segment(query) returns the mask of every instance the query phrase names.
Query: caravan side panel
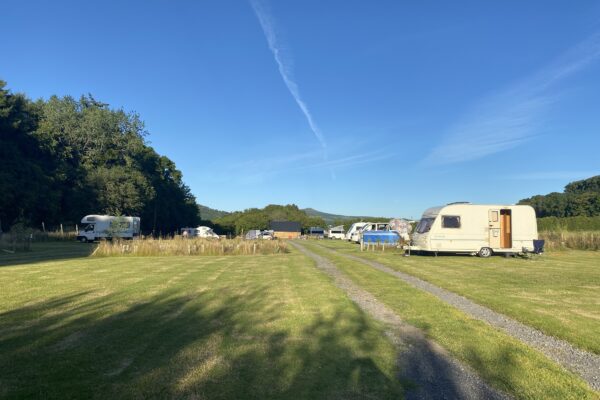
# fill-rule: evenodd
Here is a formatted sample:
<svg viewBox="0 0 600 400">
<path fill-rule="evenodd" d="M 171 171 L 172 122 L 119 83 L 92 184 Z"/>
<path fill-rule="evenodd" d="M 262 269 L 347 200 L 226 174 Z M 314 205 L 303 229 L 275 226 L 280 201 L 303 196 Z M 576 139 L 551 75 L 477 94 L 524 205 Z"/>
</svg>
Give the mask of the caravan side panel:
<svg viewBox="0 0 600 400">
<path fill-rule="evenodd" d="M 429 233 L 431 250 L 435 251 L 462 252 L 469 252 L 478 251 L 480 248 L 489 246 L 488 241 L 488 219 L 487 208 L 470 205 L 449 205 L 441 209 Z"/>
</svg>

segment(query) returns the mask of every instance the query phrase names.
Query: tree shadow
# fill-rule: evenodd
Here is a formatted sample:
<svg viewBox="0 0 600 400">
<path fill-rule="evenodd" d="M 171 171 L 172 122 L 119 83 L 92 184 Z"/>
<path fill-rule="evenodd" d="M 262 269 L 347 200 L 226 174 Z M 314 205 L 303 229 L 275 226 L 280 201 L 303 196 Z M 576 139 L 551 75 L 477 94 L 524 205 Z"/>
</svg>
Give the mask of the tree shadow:
<svg viewBox="0 0 600 400">
<path fill-rule="evenodd" d="M 267 288 L 259 286 L 242 294 L 231 294 L 227 290 L 189 293 L 163 292 L 141 303 L 134 303 L 122 293 L 99 296 L 97 292 L 81 292 L 28 305 L 0 314 L 0 398 L 210 398 L 222 399 L 255 398 L 397 398 L 402 396 L 403 384 L 382 370 L 371 357 L 373 350 L 372 325 L 364 314 L 341 309 L 327 315 L 319 313 L 308 325 L 281 326 L 282 308 L 262 295 Z"/>
<path fill-rule="evenodd" d="M 477 376 L 469 372 L 450 358 L 446 352 L 437 345 L 423 338 L 422 339 L 412 340 L 406 351 L 401 354 L 399 359 L 400 369 L 399 378 L 410 385 L 405 396 L 407 400 L 448 399 L 505 399 L 505 395 L 482 383 Z"/>
<path fill-rule="evenodd" d="M 0 251 L 0 268 L 4 267 L 47 262 L 89 257 L 96 248 L 96 244 L 85 244 L 76 242 L 52 241 L 46 242 L 35 242 L 31 244 L 31 251 L 10 253 L 5 251 Z"/>
</svg>

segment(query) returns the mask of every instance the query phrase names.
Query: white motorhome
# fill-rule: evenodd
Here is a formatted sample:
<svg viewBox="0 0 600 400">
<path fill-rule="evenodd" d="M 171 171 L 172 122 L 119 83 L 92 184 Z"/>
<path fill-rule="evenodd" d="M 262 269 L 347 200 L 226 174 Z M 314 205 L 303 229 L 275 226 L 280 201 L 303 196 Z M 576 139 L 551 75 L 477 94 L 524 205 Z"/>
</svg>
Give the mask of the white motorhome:
<svg viewBox="0 0 600 400">
<path fill-rule="evenodd" d="M 204 226 L 199 226 L 195 228 L 181 228 L 182 236 L 187 237 L 207 238 L 216 239 L 221 239 L 210 227 Z"/>
<path fill-rule="evenodd" d="M 359 234 L 360 229 L 362 229 L 365 225 L 369 224 L 366 222 L 357 222 L 353 224 L 352 224 L 348 231 L 346 232 L 345 239 L 349 241 L 352 241 L 358 243 L 359 239 L 360 239 Z"/>
<path fill-rule="evenodd" d="M 488 257 L 495 253 L 513 253 L 532 252 L 540 250 L 534 243 L 538 239 L 536 215 L 532 207 L 525 205 L 479 205 L 467 203 L 451 203 L 445 206 L 435 207 L 426 210 L 413 233 L 410 247 L 411 251 L 436 253 L 441 252 L 477 254 L 482 257 Z"/>
<path fill-rule="evenodd" d="M 330 227 L 326 232 L 326 236 L 330 239 L 338 239 L 343 240 L 345 237 L 344 226 L 342 225 L 338 225 L 340 226 Z"/>
<path fill-rule="evenodd" d="M 84 242 L 92 242 L 102 238 L 111 239 L 114 237 L 126 239 L 132 239 L 140 235 L 140 218 L 138 217 L 99 215 L 87 215 L 80 221 L 83 225 L 82 229 L 78 231 L 77 240 Z"/>
</svg>

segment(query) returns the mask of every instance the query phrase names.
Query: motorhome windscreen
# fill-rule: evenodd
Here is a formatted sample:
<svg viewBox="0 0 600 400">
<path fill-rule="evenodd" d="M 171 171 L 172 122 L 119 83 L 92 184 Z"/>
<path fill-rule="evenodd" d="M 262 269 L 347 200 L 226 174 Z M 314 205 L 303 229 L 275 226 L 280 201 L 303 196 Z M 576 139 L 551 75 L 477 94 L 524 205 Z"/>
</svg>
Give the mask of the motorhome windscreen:
<svg viewBox="0 0 600 400">
<path fill-rule="evenodd" d="M 416 230 L 419 234 L 425 233 L 430 231 L 432 225 L 435 219 L 436 218 L 422 218 L 419 222 L 419 223 Z"/>
</svg>

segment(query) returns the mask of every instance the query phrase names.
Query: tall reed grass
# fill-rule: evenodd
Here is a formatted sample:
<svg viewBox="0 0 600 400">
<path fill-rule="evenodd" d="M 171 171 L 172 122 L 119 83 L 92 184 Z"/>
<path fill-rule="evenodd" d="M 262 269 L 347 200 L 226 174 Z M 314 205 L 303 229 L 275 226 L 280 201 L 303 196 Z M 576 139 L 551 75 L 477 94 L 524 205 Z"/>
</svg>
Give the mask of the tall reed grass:
<svg viewBox="0 0 600 400">
<path fill-rule="evenodd" d="M 565 231 L 567 230 L 557 231 L 540 231 L 539 233 L 540 239 L 545 239 L 545 248 L 550 250 L 557 249 L 564 249 L 566 248 L 584 250 L 600 250 L 600 231 Z"/>
<path fill-rule="evenodd" d="M 262 255 L 288 253 L 289 249 L 285 241 L 277 240 L 256 240 L 252 241 L 239 239 L 229 239 L 213 240 L 197 238 L 186 238 L 176 237 L 172 239 L 154 239 L 150 238 L 130 241 L 117 240 L 100 242 L 92 255 L 98 257 L 131 255 L 136 256 L 205 256 L 240 255 Z"/>
</svg>

